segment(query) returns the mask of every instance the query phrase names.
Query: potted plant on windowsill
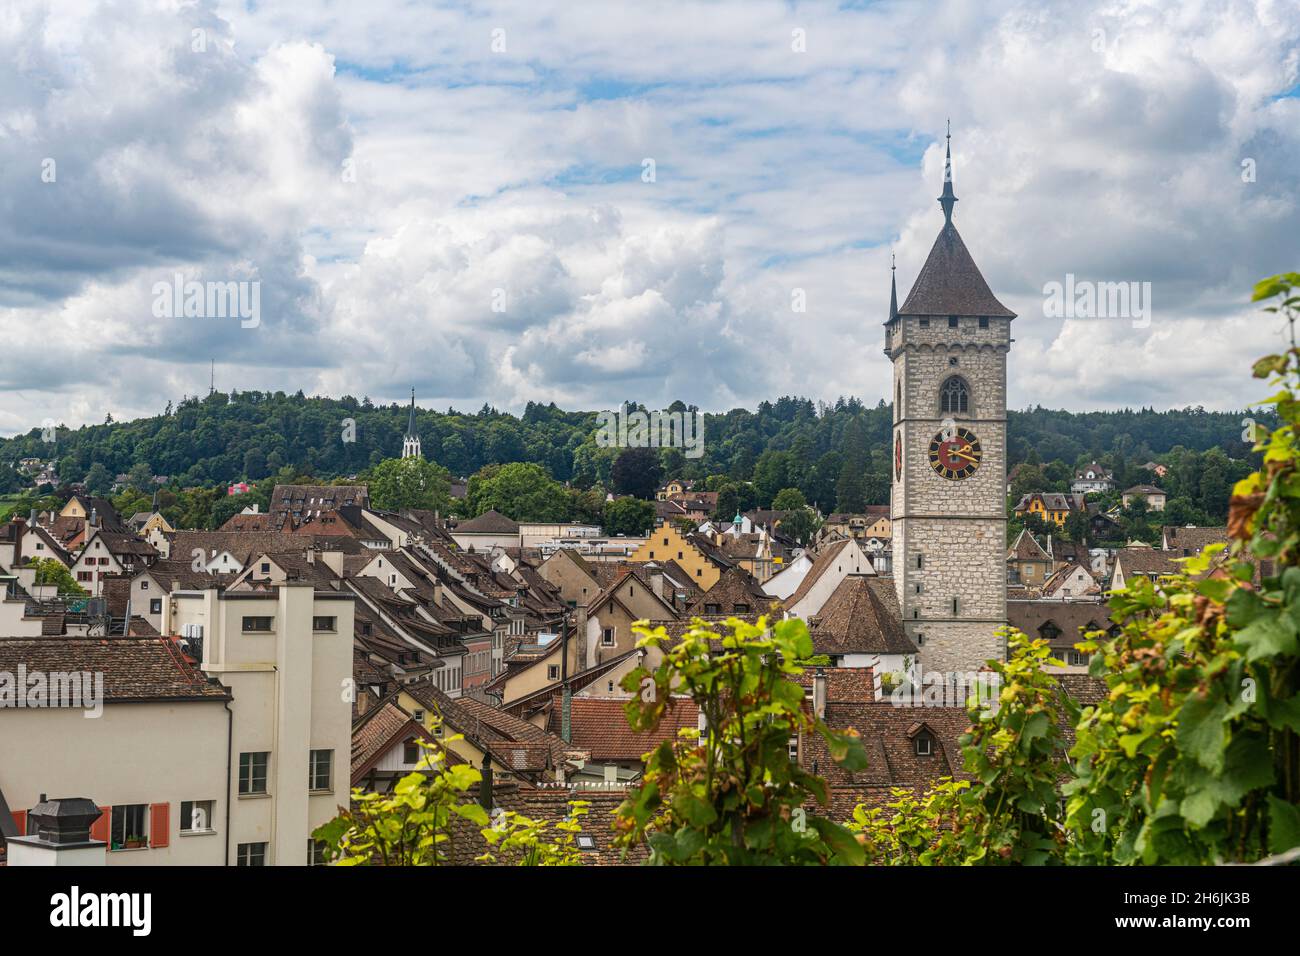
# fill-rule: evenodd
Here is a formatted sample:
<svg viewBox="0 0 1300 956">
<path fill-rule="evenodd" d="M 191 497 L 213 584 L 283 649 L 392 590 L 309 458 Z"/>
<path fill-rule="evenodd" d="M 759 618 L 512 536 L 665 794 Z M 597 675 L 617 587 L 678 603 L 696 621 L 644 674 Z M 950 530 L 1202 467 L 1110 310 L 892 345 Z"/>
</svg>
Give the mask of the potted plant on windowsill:
<svg viewBox="0 0 1300 956">
<path fill-rule="evenodd" d="M 129 849 L 134 849 L 143 848 L 148 845 L 144 837 L 137 835 L 127 836 L 124 844 L 124 848 Z"/>
</svg>

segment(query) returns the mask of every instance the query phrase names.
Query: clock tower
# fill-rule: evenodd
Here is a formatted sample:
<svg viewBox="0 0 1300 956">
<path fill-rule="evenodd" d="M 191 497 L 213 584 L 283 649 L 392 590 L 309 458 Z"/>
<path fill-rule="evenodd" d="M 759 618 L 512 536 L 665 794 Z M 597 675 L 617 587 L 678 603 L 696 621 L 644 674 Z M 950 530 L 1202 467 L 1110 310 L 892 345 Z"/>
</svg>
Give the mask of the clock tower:
<svg viewBox="0 0 1300 956">
<path fill-rule="evenodd" d="M 891 310 L 885 326 L 885 352 L 893 362 L 893 429 L 891 507 L 893 569 L 905 630 L 919 647 L 923 671 L 964 672 L 978 670 L 988 658 L 1004 658 L 1004 641 L 995 632 L 1006 623 L 1006 364 L 1013 313 L 996 299 L 976 266 L 953 222 L 954 204 L 949 133 L 941 204 L 946 221 L 901 308 L 891 274 Z"/>
</svg>

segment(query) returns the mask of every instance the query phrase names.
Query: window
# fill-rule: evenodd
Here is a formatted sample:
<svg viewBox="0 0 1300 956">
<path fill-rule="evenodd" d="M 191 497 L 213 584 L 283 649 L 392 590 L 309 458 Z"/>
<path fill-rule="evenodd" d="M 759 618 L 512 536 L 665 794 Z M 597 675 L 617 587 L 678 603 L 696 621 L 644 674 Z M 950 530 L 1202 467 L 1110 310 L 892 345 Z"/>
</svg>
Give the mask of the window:
<svg viewBox="0 0 1300 956">
<path fill-rule="evenodd" d="M 577 843 L 580 850 L 585 851 L 594 851 L 596 848 L 594 837 L 580 834 L 577 838 Z"/>
<path fill-rule="evenodd" d="M 918 553 L 916 556 L 916 570 L 922 570 L 924 566 L 923 563 L 923 554 Z"/>
<path fill-rule="evenodd" d="M 88 582 L 93 580 L 93 572 L 83 571 L 79 571 L 77 574 L 77 580 L 81 582 Z"/>
<path fill-rule="evenodd" d="M 1090 661 L 1090 655 L 1072 648 L 1067 651 L 1067 663 L 1071 666 L 1087 666 Z"/>
<path fill-rule="evenodd" d="M 136 805 L 114 805 L 111 809 L 111 825 L 110 848 L 114 850 L 143 847 L 147 846 L 145 823 L 147 806 L 143 804 Z"/>
<path fill-rule="evenodd" d="M 149 609 L 149 613 L 154 614 L 160 614 L 162 610 L 162 600 L 157 598 L 153 599 L 150 599 Z"/>
<path fill-rule="evenodd" d="M 602 639 L 602 646 L 615 646 L 615 633 L 614 628 L 610 627 L 603 628 Z"/>
<path fill-rule="evenodd" d="M 917 581 L 914 585 L 914 593 L 919 594 L 923 593 L 923 582 Z"/>
<path fill-rule="evenodd" d="M 920 734 L 915 739 L 915 751 L 918 756 L 928 756 L 932 754 L 933 746 L 932 738 L 927 734 Z"/>
<path fill-rule="evenodd" d="M 149 586 L 148 580 L 142 580 L 140 583 L 140 590 L 144 591 L 148 590 Z"/>
<path fill-rule="evenodd" d="M 414 738 L 405 741 L 403 752 L 403 763 L 411 765 L 416 764 L 420 759 L 421 755 L 419 746 Z"/>
<path fill-rule="evenodd" d="M 960 599 L 957 597 L 952 597 L 952 615 L 955 617 L 959 615 L 960 611 Z"/>
<path fill-rule="evenodd" d="M 788 753 L 789 759 L 793 762 L 797 762 L 799 754 L 799 739 L 797 735 L 792 735 L 788 741 Z"/>
<path fill-rule="evenodd" d="M 332 791 L 332 772 L 333 750 L 324 749 L 310 751 L 309 764 L 309 790 L 321 792 Z"/>
<path fill-rule="evenodd" d="M 261 573 L 269 573 L 270 569 L 270 562 L 262 562 L 260 567 Z"/>
<path fill-rule="evenodd" d="M 929 318 L 921 318 L 919 321 L 920 328 L 929 328 Z"/>
<path fill-rule="evenodd" d="M 258 843 L 242 843 L 237 846 L 237 866 L 244 867 L 265 866 L 265 861 L 267 844 L 263 842 Z"/>
<path fill-rule="evenodd" d="M 548 680 L 558 680 L 560 675 L 559 672 L 560 669 L 558 665 L 548 665 Z"/>
<path fill-rule="evenodd" d="M 959 324 L 958 316 L 948 316 L 948 327 L 953 329 L 958 328 Z"/>
<path fill-rule="evenodd" d="M 216 832 L 213 826 L 215 802 L 211 800 L 204 801 L 182 801 L 180 815 L 180 833 L 193 833 Z"/>
<path fill-rule="evenodd" d="M 367 636 L 371 635 L 372 631 L 372 626 L 370 622 L 361 622 L 361 633 L 363 636 Z"/>
<path fill-rule="evenodd" d="M 706 603 L 704 607 L 705 614 L 712 615 L 717 615 L 721 613 L 721 608 L 720 604 L 712 603 Z"/>
<path fill-rule="evenodd" d="M 978 324 L 979 328 L 983 329 L 987 329 L 989 326 L 989 318 L 986 316 L 980 316 L 978 320 Z"/>
<path fill-rule="evenodd" d="M 325 854 L 325 850 L 326 844 L 322 841 L 318 841 L 313 839 L 309 839 L 307 857 L 309 866 L 320 866 L 327 865 Z"/>
<path fill-rule="evenodd" d="M 242 629 L 244 633 L 271 632 L 273 624 L 273 617 L 267 616 L 244 616 L 242 619 Z"/>
<path fill-rule="evenodd" d="M 239 791 L 240 795 L 261 794 L 266 794 L 267 772 L 269 752 L 246 752 L 240 754 Z"/>
<path fill-rule="evenodd" d="M 336 631 L 336 617 L 332 616 L 313 616 L 313 632 L 328 632 L 332 633 Z"/>
<path fill-rule="evenodd" d="M 733 606 L 733 613 L 738 614 L 744 614 L 750 612 L 750 605 L 746 603 L 735 603 Z"/>
<path fill-rule="evenodd" d="M 945 381 L 941 388 L 941 412 L 946 413 L 967 413 L 969 409 L 969 392 L 965 382 L 957 376 L 952 376 Z"/>
<path fill-rule="evenodd" d="M 610 679 L 607 683 L 607 691 L 611 693 L 614 691 L 614 681 Z"/>
<path fill-rule="evenodd" d="M 411 713 L 412 719 L 418 723 L 423 724 L 425 720 L 425 711 L 422 709 L 413 709 Z"/>
</svg>

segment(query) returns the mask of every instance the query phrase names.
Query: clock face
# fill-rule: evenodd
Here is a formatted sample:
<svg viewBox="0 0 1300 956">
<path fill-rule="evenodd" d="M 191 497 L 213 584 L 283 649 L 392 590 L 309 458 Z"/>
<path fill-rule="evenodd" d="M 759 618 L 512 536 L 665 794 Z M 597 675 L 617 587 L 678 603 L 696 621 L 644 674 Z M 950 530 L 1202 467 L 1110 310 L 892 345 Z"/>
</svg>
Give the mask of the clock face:
<svg viewBox="0 0 1300 956">
<path fill-rule="evenodd" d="M 901 481 L 903 454 L 901 433 L 896 433 L 895 447 L 894 452 L 896 479 Z"/>
<path fill-rule="evenodd" d="M 957 428 L 949 439 L 942 431 L 930 442 L 929 459 L 932 467 L 939 476 L 951 480 L 963 480 L 971 476 L 978 468 L 982 458 L 982 449 L 976 436 L 968 428 Z"/>
</svg>

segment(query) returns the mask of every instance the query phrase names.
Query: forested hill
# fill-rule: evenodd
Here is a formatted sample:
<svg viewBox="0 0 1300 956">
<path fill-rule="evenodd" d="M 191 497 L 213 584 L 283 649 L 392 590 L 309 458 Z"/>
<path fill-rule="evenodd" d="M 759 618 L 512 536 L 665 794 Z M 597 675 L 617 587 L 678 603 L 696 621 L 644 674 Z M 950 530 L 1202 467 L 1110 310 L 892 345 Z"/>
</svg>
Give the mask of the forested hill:
<svg viewBox="0 0 1300 956">
<path fill-rule="evenodd" d="M 114 476 L 142 463 L 181 487 L 261 479 L 286 467 L 324 479 L 353 475 L 400 452 L 409 410 L 403 405 L 376 406 L 368 400 L 308 398 L 300 393 L 218 392 L 203 399 L 189 399 L 155 417 L 57 431 L 53 444 L 45 441 L 40 429 L 0 442 L 0 467 L 14 465 L 24 456 L 57 461 L 61 480 L 80 481 L 96 462 Z M 675 451 L 663 452 L 665 474 L 699 477 L 724 474 L 744 481 L 778 456 L 812 501 L 832 502 L 840 474 L 859 463 L 868 475 L 867 498 L 878 499 L 888 483 L 891 408 L 882 402 L 871 408 L 852 398 L 829 405 L 789 397 L 748 409 L 705 415 L 704 456 L 689 460 Z M 1230 458 L 1245 458 L 1248 448 L 1242 440 L 1244 412 L 1224 413 L 1193 409 L 1158 412 L 1151 409 L 1080 413 L 1035 408 L 1010 414 L 1010 465 L 1030 461 L 1074 463 L 1110 455 L 1129 467 L 1181 447 L 1198 452 L 1218 447 Z M 582 485 L 608 480 L 610 463 L 617 451 L 595 447 L 596 412 L 564 412 L 553 405 L 530 404 L 520 417 L 485 407 L 474 414 L 417 410 L 417 426 L 425 457 L 447 467 L 453 475 L 470 475 L 487 464 L 520 461 L 541 464 L 556 479 Z"/>
</svg>

